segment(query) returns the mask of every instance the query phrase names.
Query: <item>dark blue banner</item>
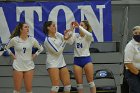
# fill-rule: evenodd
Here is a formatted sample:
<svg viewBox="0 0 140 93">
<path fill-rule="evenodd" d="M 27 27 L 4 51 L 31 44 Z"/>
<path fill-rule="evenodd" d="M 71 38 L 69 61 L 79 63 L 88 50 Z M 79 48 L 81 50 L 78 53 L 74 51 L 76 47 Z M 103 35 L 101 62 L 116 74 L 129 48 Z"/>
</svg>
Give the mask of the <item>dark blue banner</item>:
<svg viewBox="0 0 140 93">
<path fill-rule="evenodd" d="M 0 2 L 0 38 L 2 43 L 6 43 L 8 40 L 11 33 L 14 29 L 18 22 L 25 22 L 29 25 L 30 29 L 30 35 L 35 37 L 40 43 L 43 43 L 45 36 L 42 30 L 43 24 L 46 21 L 51 20 L 55 22 L 57 26 L 57 31 L 62 33 L 63 34 L 65 30 L 70 28 L 70 23 L 74 21 L 78 21 L 79 22 L 83 20 L 88 20 L 93 30 L 93 32 L 94 40 L 100 42 L 108 41 L 112 41 L 112 28 L 111 5 L 111 0 L 98 0 L 96 1 L 76 2 L 7 2 Z"/>
</svg>

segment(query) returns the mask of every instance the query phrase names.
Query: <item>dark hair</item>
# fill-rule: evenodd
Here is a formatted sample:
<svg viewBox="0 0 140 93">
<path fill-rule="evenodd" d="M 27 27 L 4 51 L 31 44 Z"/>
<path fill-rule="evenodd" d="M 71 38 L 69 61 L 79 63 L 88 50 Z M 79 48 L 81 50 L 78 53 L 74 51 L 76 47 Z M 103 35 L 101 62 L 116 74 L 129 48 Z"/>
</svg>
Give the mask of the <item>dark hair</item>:
<svg viewBox="0 0 140 93">
<path fill-rule="evenodd" d="M 21 22 L 17 24 L 15 28 L 10 37 L 10 39 L 17 36 L 20 36 L 20 29 L 22 29 L 23 25 L 27 23 L 24 22 Z"/>
<path fill-rule="evenodd" d="M 48 35 L 48 30 L 49 32 L 48 27 L 50 27 L 52 25 L 53 21 L 46 21 L 43 25 L 43 31 L 45 35 Z"/>
<path fill-rule="evenodd" d="M 88 21 L 86 20 L 82 20 L 84 21 L 80 21 L 82 22 L 86 25 L 84 26 L 87 26 L 87 29 L 86 30 L 90 32 L 92 31 L 92 29 Z"/>
</svg>

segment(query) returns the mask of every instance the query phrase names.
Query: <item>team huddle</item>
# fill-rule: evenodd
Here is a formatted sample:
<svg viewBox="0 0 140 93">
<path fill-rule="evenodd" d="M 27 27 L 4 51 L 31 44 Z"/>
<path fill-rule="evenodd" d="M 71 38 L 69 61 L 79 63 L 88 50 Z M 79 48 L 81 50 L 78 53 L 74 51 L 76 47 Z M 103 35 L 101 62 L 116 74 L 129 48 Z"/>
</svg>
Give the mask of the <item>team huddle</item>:
<svg viewBox="0 0 140 93">
<path fill-rule="evenodd" d="M 54 22 L 52 21 L 48 21 L 44 23 L 43 27 L 43 31 L 46 36 L 44 43 L 44 48 L 38 42 L 34 37 L 29 36 L 29 28 L 28 24 L 24 23 L 19 23 L 11 35 L 10 40 L 7 44 L 5 48 L 13 58 L 13 71 L 14 89 L 13 93 L 20 93 L 21 88 L 22 84 L 22 80 L 24 80 L 25 87 L 26 89 L 26 93 L 32 93 L 32 82 L 35 65 L 33 61 L 35 57 L 37 57 L 43 50 L 43 49 L 47 50 L 46 64 L 46 68 L 49 74 L 50 79 L 52 84 L 52 89 L 51 87 L 50 93 L 57 93 L 59 89 L 60 84 L 60 80 L 61 80 L 64 87 L 64 93 L 70 93 L 71 87 L 70 75 L 63 56 L 63 51 L 65 47 L 66 44 L 74 45 L 74 67 L 73 65 L 74 75 L 77 83 L 77 87 L 78 93 L 84 93 L 83 90 L 83 80 L 82 76 L 83 74 L 83 70 L 84 70 L 87 80 L 89 84 L 90 90 L 91 93 L 96 93 L 96 88 L 93 79 L 93 75 L 94 71 L 93 68 L 92 59 L 90 56 L 89 48 L 92 41 L 94 40 L 91 32 L 92 30 L 87 20 L 85 20 L 80 22 L 80 24 L 77 22 L 72 22 L 70 25 L 70 29 L 64 31 L 64 35 L 63 35 L 57 31 L 56 30 L 56 26 Z M 32 50 L 32 49 L 33 47 L 38 49 L 33 55 Z M 79 33 L 75 33 L 74 31 L 75 27 L 79 29 Z M 13 47 L 15 51 L 15 53 L 11 52 L 10 48 Z"/>
</svg>

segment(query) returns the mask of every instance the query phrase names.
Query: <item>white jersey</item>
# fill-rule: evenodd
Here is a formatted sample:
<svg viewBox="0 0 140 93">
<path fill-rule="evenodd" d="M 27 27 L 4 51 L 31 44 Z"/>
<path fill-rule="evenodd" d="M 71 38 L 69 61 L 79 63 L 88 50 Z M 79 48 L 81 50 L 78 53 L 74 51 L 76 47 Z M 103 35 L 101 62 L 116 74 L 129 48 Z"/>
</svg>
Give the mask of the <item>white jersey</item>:
<svg viewBox="0 0 140 93">
<path fill-rule="evenodd" d="M 38 51 L 36 53 L 37 55 L 41 53 L 43 51 L 43 47 L 40 45 L 39 45 L 38 41 L 34 38 L 29 36 L 27 40 L 25 40 L 25 41 L 20 38 L 18 37 L 20 36 L 15 36 L 17 37 L 12 38 L 6 46 L 6 50 L 7 49 L 9 53 L 11 53 L 10 49 L 8 48 L 13 47 L 15 51 L 15 54 L 16 58 L 13 63 L 13 68 L 17 70 L 18 71 L 27 71 L 33 69 L 34 69 L 35 66 L 33 61 L 32 58 L 32 49 L 33 47 L 38 48 Z"/>
<path fill-rule="evenodd" d="M 73 36 L 72 37 L 69 41 L 69 43 L 74 43 L 74 47 L 75 45 L 74 50 L 74 57 L 81 57 L 90 56 L 89 48 L 91 43 L 93 40 L 92 33 L 91 33 L 86 30 L 81 26 L 79 26 L 80 31 L 81 31 L 86 34 L 85 35 L 84 37 L 81 37 L 79 33 L 73 33 Z"/>
<path fill-rule="evenodd" d="M 63 39 L 63 35 L 58 32 L 56 32 L 56 38 L 50 37 L 46 37 L 44 44 L 45 48 L 46 46 L 47 53 L 46 66 L 47 70 L 49 68 L 60 68 L 66 66 L 66 64 L 64 60 L 63 54 L 63 50 L 66 44 L 66 41 Z"/>
<path fill-rule="evenodd" d="M 136 68 L 140 70 L 140 43 L 136 42 L 133 38 L 126 46 L 125 49 L 124 62 L 125 63 L 133 63 L 133 64 Z M 128 69 L 127 67 L 126 69 Z"/>
</svg>

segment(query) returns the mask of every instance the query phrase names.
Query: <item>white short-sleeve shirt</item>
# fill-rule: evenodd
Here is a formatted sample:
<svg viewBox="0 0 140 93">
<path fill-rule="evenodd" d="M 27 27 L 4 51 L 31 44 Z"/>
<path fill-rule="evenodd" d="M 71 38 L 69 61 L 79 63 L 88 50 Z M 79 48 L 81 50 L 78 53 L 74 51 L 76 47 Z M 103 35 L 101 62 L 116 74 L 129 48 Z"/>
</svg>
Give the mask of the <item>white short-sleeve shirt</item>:
<svg viewBox="0 0 140 93">
<path fill-rule="evenodd" d="M 125 50 L 124 59 L 124 63 L 133 63 L 133 64 L 136 68 L 140 70 L 140 43 L 137 42 L 133 39 L 126 45 Z M 126 69 L 128 69 L 127 67 Z"/>
</svg>

